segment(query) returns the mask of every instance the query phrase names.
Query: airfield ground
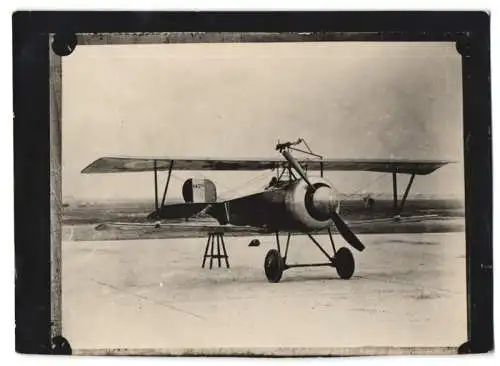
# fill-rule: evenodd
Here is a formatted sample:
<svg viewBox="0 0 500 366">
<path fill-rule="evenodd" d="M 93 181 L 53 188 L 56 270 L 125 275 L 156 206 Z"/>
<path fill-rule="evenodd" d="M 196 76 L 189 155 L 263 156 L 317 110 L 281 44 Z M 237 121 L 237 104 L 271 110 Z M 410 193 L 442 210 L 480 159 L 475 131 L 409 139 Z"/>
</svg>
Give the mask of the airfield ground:
<svg viewBox="0 0 500 366">
<path fill-rule="evenodd" d="M 63 242 L 62 273 L 63 335 L 67 337 L 76 353 L 104 353 L 114 349 L 142 349 L 146 352 L 153 349 L 168 349 L 173 353 L 194 352 L 193 348 L 203 348 L 218 353 L 242 351 L 246 349 L 263 352 L 302 347 L 302 353 L 317 354 L 346 351 L 345 347 L 444 347 L 445 353 L 451 352 L 466 340 L 465 233 L 443 233 L 359 235 L 366 246 L 364 253 L 354 252 L 357 268 L 352 280 L 340 280 L 334 268 L 325 267 L 287 270 L 279 284 L 268 284 L 263 271 L 263 260 L 267 250 L 274 247 L 273 237 L 261 237 L 262 246 L 251 248 L 247 246 L 252 237 L 227 237 L 226 243 L 230 257 L 231 268 L 200 269 L 205 240 L 198 238 L 148 240 Z M 303 235 L 293 238 L 289 254 L 290 263 L 323 261 L 324 257 Z M 320 241 L 327 243 L 327 237 L 321 236 Z M 337 244 L 343 240 L 336 237 Z"/>
</svg>

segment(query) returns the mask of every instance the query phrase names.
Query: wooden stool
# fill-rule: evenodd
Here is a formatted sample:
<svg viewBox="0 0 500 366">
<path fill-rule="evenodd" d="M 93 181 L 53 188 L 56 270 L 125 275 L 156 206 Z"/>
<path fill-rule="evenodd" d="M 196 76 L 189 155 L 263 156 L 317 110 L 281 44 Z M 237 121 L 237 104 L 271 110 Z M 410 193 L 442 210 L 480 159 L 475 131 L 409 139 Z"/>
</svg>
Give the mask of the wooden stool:
<svg viewBox="0 0 500 366">
<path fill-rule="evenodd" d="M 213 266 L 213 262 L 214 258 L 218 260 L 218 267 L 221 268 L 221 259 L 224 258 L 226 264 L 226 268 L 230 268 L 227 252 L 225 247 L 224 238 L 224 232 L 212 232 L 208 234 L 207 243 L 205 249 L 202 265 L 202 268 L 205 268 L 206 259 L 210 257 L 210 270 Z M 215 241 L 216 242 L 217 254 L 214 254 Z M 221 254 L 221 246 L 222 250 L 223 254 Z"/>
</svg>

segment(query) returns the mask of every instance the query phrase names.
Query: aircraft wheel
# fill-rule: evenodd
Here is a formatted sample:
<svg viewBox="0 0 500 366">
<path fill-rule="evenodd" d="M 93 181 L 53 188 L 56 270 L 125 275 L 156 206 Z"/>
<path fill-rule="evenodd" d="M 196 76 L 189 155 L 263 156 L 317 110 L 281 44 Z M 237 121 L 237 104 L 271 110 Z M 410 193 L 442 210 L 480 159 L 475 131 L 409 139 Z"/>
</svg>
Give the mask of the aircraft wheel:
<svg viewBox="0 0 500 366">
<path fill-rule="evenodd" d="M 341 247 L 337 252 L 334 259 L 338 275 L 343 279 L 350 279 L 354 272 L 355 267 L 354 258 L 350 250 L 345 247 Z"/>
<path fill-rule="evenodd" d="M 269 282 L 276 283 L 280 281 L 284 270 L 284 265 L 283 260 L 281 256 L 277 250 L 271 248 L 268 252 L 265 258 L 264 268 L 266 276 Z"/>
</svg>

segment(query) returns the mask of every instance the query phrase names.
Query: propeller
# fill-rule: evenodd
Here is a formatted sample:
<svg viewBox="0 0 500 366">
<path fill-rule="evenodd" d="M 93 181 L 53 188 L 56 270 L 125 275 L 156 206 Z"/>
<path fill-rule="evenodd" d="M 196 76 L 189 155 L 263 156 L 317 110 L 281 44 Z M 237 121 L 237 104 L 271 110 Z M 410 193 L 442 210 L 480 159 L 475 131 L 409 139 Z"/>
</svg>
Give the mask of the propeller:
<svg viewBox="0 0 500 366">
<path fill-rule="evenodd" d="M 356 249 L 362 251 L 366 248 L 334 209 L 330 213 L 333 221 L 339 232 L 346 242 L 347 242 Z M 316 189 L 310 181 L 307 176 L 305 172 L 297 161 L 291 154 L 288 150 L 285 149 L 286 146 L 279 146 L 282 154 L 289 163 L 299 175 L 308 185 L 312 192 L 316 191 Z"/>
<path fill-rule="evenodd" d="M 348 226 L 336 212 L 332 212 L 332 218 L 339 232 L 342 236 L 346 242 L 347 242 L 352 246 L 359 251 L 364 251 L 365 247 L 357 237 L 351 230 Z"/>
</svg>

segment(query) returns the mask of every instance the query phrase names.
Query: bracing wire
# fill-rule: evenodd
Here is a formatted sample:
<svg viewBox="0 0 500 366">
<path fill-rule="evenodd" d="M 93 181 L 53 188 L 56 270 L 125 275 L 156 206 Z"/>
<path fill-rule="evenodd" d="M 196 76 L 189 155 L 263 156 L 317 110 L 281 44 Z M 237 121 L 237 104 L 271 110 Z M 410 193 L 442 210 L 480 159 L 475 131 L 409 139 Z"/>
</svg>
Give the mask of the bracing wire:
<svg viewBox="0 0 500 366">
<path fill-rule="evenodd" d="M 266 171 L 261 174 L 250 179 L 235 187 L 229 187 L 225 185 L 218 183 L 215 185 L 224 189 L 217 195 L 221 197 L 231 192 L 233 194 L 232 197 L 241 196 L 241 192 L 239 190 L 252 183 L 254 183 L 260 179 L 267 178 L 270 172 Z M 176 180 L 180 182 L 184 182 L 186 178 L 177 176 L 175 173 L 171 173 L 171 178 Z M 211 178 L 203 174 L 198 171 L 195 175 L 200 178 L 209 179 Z M 231 198 L 226 198 L 229 199 Z"/>
<path fill-rule="evenodd" d="M 270 171 L 264 171 L 264 172 L 250 179 L 235 187 L 231 187 L 217 183 L 217 187 L 221 187 L 224 189 L 217 195 L 221 197 L 225 196 L 229 193 L 232 194 L 224 199 L 231 199 L 242 195 L 240 190 L 251 184 L 255 183 L 261 179 L 268 178 Z M 366 190 L 374 185 L 379 181 L 386 177 L 386 174 L 381 174 L 381 175 L 372 180 L 367 184 L 351 193 L 346 193 L 341 191 L 337 188 L 332 185 L 332 189 L 339 195 L 342 197 L 347 198 L 353 197 L 359 194 L 361 191 Z M 184 182 L 185 178 L 181 178 L 172 173 L 171 178 Z M 201 172 L 197 172 L 196 176 L 197 175 L 205 179 L 211 179 Z"/>
<path fill-rule="evenodd" d="M 385 178 L 387 176 L 384 174 L 379 175 L 379 176 L 372 180 L 366 185 L 365 185 L 362 187 L 351 193 L 348 193 L 342 194 L 346 197 L 353 197 L 357 195 L 364 190 L 366 190 L 371 187 L 376 183 L 381 180 Z"/>
<path fill-rule="evenodd" d="M 332 185 L 332 189 L 343 198 L 349 198 L 353 197 L 357 195 L 362 191 L 367 189 L 371 187 L 380 180 L 386 177 L 386 173 L 378 176 L 367 184 L 351 193 L 346 193 L 341 191 Z"/>
<path fill-rule="evenodd" d="M 220 197 L 226 196 L 229 192 L 230 193 L 234 194 L 231 196 L 225 198 L 227 199 L 231 199 L 237 196 L 241 196 L 242 195 L 240 191 L 240 189 L 244 188 L 249 185 L 249 184 L 254 183 L 261 179 L 266 178 L 266 180 L 270 172 L 266 171 L 250 179 L 235 187 L 229 187 L 225 185 L 221 185 L 218 183 L 217 185 L 223 187 L 221 188 L 225 189 L 218 194 Z M 203 174 L 199 174 L 202 176 L 206 178 Z"/>
</svg>

